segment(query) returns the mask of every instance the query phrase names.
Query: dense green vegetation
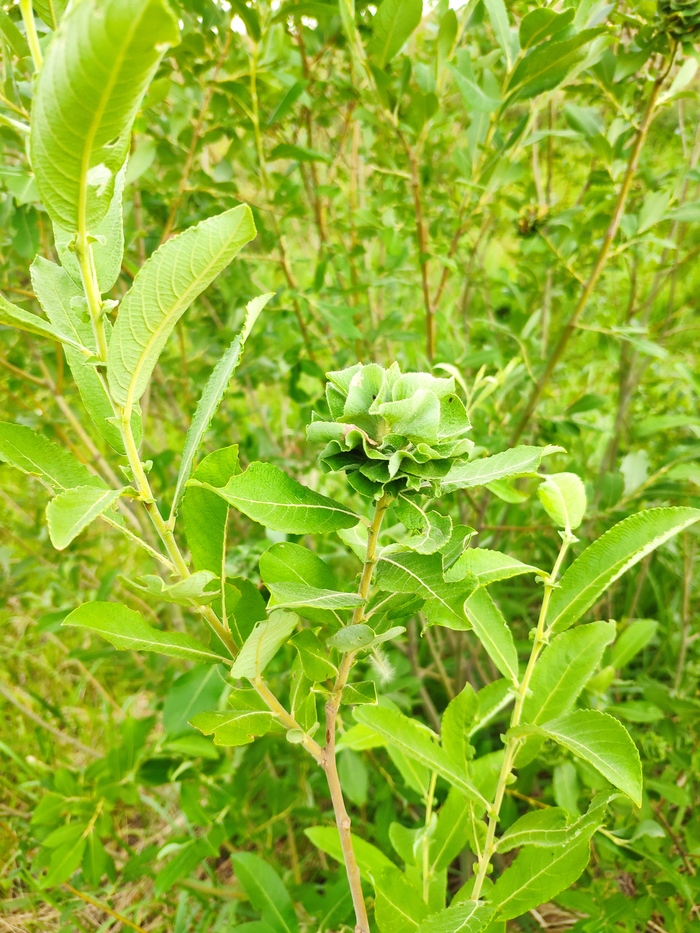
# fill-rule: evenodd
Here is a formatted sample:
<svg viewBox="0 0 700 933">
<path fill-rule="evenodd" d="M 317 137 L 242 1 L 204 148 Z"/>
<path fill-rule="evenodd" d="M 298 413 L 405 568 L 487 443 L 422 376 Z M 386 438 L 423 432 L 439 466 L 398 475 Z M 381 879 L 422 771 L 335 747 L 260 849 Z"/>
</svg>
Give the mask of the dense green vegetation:
<svg viewBox="0 0 700 933">
<path fill-rule="evenodd" d="M 471 933 L 538 929 L 670 933 L 700 929 L 700 707 L 696 577 L 700 474 L 697 288 L 700 128 L 696 73 L 700 10 L 696 0 L 465 2 L 330 0 L 22 0 L 0 6 L 0 597 L 0 926 L 12 931 L 288 932 Z"/>
</svg>

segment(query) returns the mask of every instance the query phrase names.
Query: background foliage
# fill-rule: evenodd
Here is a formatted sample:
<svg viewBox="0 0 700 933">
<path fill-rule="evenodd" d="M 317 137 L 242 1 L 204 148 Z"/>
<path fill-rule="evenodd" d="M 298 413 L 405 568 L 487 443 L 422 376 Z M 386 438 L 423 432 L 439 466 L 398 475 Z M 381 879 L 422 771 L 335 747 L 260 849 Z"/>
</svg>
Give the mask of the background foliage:
<svg viewBox="0 0 700 933">
<path fill-rule="evenodd" d="M 188 423 L 206 377 L 242 324 L 244 304 L 260 293 L 276 293 L 253 331 L 234 384 L 212 424 L 207 450 L 239 443 L 242 459 L 275 462 L 313 487 L 343 496 L 339 480 L 323 481 L 304 427 L 323 403 L 324 372 L 362 360 L 456 375 L 468 401 L 475 443 L 492 453 L 515 441 L 564 446 L 553 463 L 584 478 L 591 506 L 579 534 L 582 545 L 643 506 L 699 504 L 697 332 L 698 108 L 693 45 L 673 46 L 653 2 L 552 4 L 570 38 L 559 60 L 545 47 L 540 63 L 518 50 L 541 40 L 521 25 L 536 3 L 471 2 L 457 9 L 408 1 L 355 5 L 356 35 L 343 29 L 344 3 L 174 0 L 182 33 L 160 67 L 136 123 L 125 188 L 126 254 L 113 295 L 122 295 L 145 259 L 168 235 L 243 201 L 253 209 L 258 235 L 179 323 L 143 400 L 152 485 L 168 504 Z M 80 601 L 115 598 L 184 630 L 188 612 L 136 596 L 121 579 L 144 571 L 144 560 L 117 535 L 96 524 L 57 558 L 47 538 L 42 487 L 2 465 L 0 494 L 2 619 L 0 853 L 4 899 L 0 915 L 13 931 L 118 929 L 118 914 L 146 930 L 224 931 L 261 917 L 276 929 L 339 929 L 350 914 L 343 873 L 303 833 L 331 817 L 325 784 L 299 748 L 271 735 L 241 749 L 219 750 L 186 724 L 194 713 L 217 704 L 224 688 L 219 669 L 118 652 L 59 623 Z M 643 562 L 614 587 L 592 617 L 617 620 L 623 636 L 588 687 L 590 704 L 619 718 L 631 730 L 645 765 L 645 795 L 641 809 L 618 807 L 610 835 L 596 834 L 592 864 L 576 888 L 517 924 L 591 930 L 693 930 L 698 920 L 700 655 L 694 630 L 696 537 L 691 530 Z M 54 259 L 56 246 L 28 164 L 25 128 L 32 97 L 32 60 L 18 6 L 0 9 L 2 87 L 0 91 L 0 284 L 6 297 L 36 310 L 27 268 L 36 253 Z M 0 325 L 1 418 L 40 429 L 101 470 L 106 446 L 81 411 L 58 347 Z M 385 696 L 431 723 L 466 681 L 479 690 L 498 674 L 472 634 L 437 629 L 420 639 L 415 619 L 372 674 Z M 480 529 L 479 546 L 502 548 L 537 566 L 552 566 L 558 542 L 528 481 L 485 495 L 454 494 L 452 515 Z M 340 754 L 341 780 L 363 837 L 393 856 L 391 824 L 420 825 L 420 797 L 382 748 L 363 753 L 346 748 Z M 515 820 L 522 796 L 579 812 L 596 777 L 563 755 L 549 762 L 553 782 L 524 767 L 506 799 L 507 819 Z M 92 820 L 91 853 L 73 883 L 39 881 L 54 849 L 71 841 L 63 829 L 65 797 L 76 815 Z M 228 572 L 258 580 L 258 557 L 277 537 L 233 513 Z M 536 583 L 519 577 L 498 588 L 499 606 L 527 648 L 524 618 L 539 595 Z M 46 44 L 63 4 L 36 3 L 39 43 Z M 450 868 L 449 889 L 459 889 L 474 860 L 466 850 Z M 341 579 L 356 573 L 328 538 L 324 555 Z M 400 29 L 384 34 L 374 19 L 401 5 Z M 498 746 L 499 720 L 478 735 L 479 755 Z M 267 885 L 286 918 L 274 925 L 261 890 Z"/>
</svg>

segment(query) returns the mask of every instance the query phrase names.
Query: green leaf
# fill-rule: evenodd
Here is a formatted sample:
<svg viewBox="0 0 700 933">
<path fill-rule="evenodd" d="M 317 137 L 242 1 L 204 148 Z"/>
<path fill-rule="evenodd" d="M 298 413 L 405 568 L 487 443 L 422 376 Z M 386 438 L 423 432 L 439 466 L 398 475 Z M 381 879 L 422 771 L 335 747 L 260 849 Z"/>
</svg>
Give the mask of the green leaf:
<svg viewBox="0 0 700 933">
<path fill-rule="evenodd" d="M 64 332 L 35 314 L 24 310 L 12 304 L 0 295 L 0 324 L 14 327 L 26 332 L 53 340 L 72 347 L 84 356 L 88 355 L 85 348 L 68 333 Z"/>
<path fill-rule="evenodd" d="M 47 484 L 56 489 L 66 489 L 78 486 L 90 486 L 105 490 L 105 484 L 100 478 L 94 475 L 68 451 L 25 426 L 6 422 L 0 422 L 0 460 L 4 461 L 26 473 L 37 476 Z"/>
<path fill-rule="evenodd" d="M 356 721 L 368 726 L 380 735 L 391 745 L 410 758 L 414 759 L 439 774 L 473 800 L 486 803 L 481 795 L 470 781 L 465 777 L 464 769 L 454 762 L 449 754 L 434 741 L 429 730 L 422 726 L 416 721 L 395 710 L 384 707 L 361 706 L 354 711 Z"/>
<path fill-rule="evenodd" d="M 221 594 L 220 578 L 212 571 L 202 570 L 195 572 L 186 578 L 168 585 L 160 576 L 148 574 L 140 576 L 134 580 L 121 578 L 134 591 L 144 593 L 163 601 L 184 606 L 190 606 L 194 603 L 205 605 Z"/>
<path fill-rule="evenodd" d="M 406 526 L 409 531 L 409 535 L 401 540 L 401 545 L 422 554 L 431 554 L 444 548 L 449 542 L 452 532 L 452 519 L 434 510 L 425 510 L 414 498 L 400 495 L 396 504 L 397 516 Z"/>
<path fill-rule="evenodd" d="M 507 70 L 510 71 L 519 51 L 518 39 L 514 31 L 510 28 L 506 6 L 503 0 L 484 0 L 484 5 L 488 13 L 498 43 L 506 58 Z"/>
<path fill-rule="evenodd" d="M 398 871 L 394 863 L 376 847 L 357 836 L 351 833 L 351 839 L 358 866 L 362 876 L 373 883 L 386 871 Z M 329 827 L 317 826 L 306 829 L 304 833 L 315 846 L 342 864 L 344 860 L 338 831 L 335 826 Z"/>
<path fill-rule="evenodd" d="M 29 57 L 30 53 L 28 45 L 25 37 L 19 30 L 14 22 L 3 9 L 0 9 L 0 32 L 9 45 L 13 53 L 20 58 Z"/>
<path fill-rule="evenodd" d="M 472 827 L 475 822 L 475 804 L 455 788 L 451 788 L 445 802 L 439 812 L 436 826 L 429 843 L 429 866 L 431 873 L 447 868 L 457 856 L 461 853 L 472 833 Z"/>
<path fill-rule="evenodd" d="M 257 710 L 227 710 L 223 711 L 206 711 L 196 714 L 189 720 L 190 724 L 206 735 L 214 735 L 214 745 L 227 747 L 240 746 L 252 743 L 257 736 L 261 736 L 267 733 L 272 725 L 273 715 L 269 711 Z"/>
<path fill-rule="evenodd" d="M 205 663 L 194 666 L 176 678 L 165 696 L 162 713 L 163 726 L 169 736 L 178 736 L 183 733 L 193 735 L 189 722 L 195 715 L 218 705 L 224 689 L 228 689 L 226 682 L 226 667 Z"/>
<path fill-rule="evenodd" d="M 544 448 L 524 446 L 516 447 L 497 454 L 464 464 L 454 464 L 442 481 L 441 486 L 442 494 L 460 489 L 482 486 L 501 479 L 535 473 L 538 469 L 543 458 L 551 454 L 564 451 L 561 447 L 550 445 Z"/>
<path fill-rule="evenodd" d="M 377 695 L 376 684 L 372 681 L 361 681 L 347 684 L 343 687 L 342 696 L 342 703 L 349 706 L 369 704 L 376 705 L 377 701 Z"/>
<path fill-rule="evenodd" d="M 88 842 L 83 834 L 76 839 L 65 843 L 54 850 L 51 857 L 47 873 L 41 880 L 41 888 L 46 889 L 66 882 L 80 866 Z"/>
<path fill-rule="evenodd" d="M 32 4 L 36 12 L 41 18 L 46 25 L 53 29 L 56 29 L 64 13 L 67 6 L 68 0 L 33 0 Z"/>
<path fill-rule="evenodd" d="M 255 298 L 247 304 L 244 322 L 240 332 L 216 365 L 202 393 L 186 436 L 171 509 L 171 517 L 176 513 L 186 484 L 190 477 L 193 463 L 208 427 L 224 396 L 231 378 L 240 363 L 247 340 L 260 313 L 275 294 L 270 293 Z"/>
<path fill-rule="evenodd" d="M 541 7 L 531 11 L 524 16 L 520 24 L 519 33 L 521 49 L 525 50 L 540 43 L 549 37 L 561 31 L 572 23 L 575 11 L 571 9 L 559 13 L 547 7 Z"/>
<path fill-rule="evenodd" d="M 513 919 L 550 900 L 574 883 L 584 871 L 590 856 L 589 836 L 584 835 L 573 847 L 540 848 L 536 847 L 524 847 L 514 862 L 501 876 L 496 883 L 490 896 L 492 904 L 498 905 L 496 917 L 500 920 Z"/>
<path fill-rule="evenodd" d="M 262 913 L 263 920 L 278 933 L 297 933 L 299 926 L 292 901 L 283 883 L 274 869 L 256 855 L 246 852 L 231 854 L 231 860 L 237 879 L 248 895 L 253 907 Z"/>
<path fill-rule="evenodd" d="M 491 113 L 497 110 L 501 103 L 500 99 L 489 95 L 479 84 L 473 76 L 465 74 L 453 66 L 449 66 L 468 112 L 485 113 Z"/>
<path fill-rule="evenodd" d="M 460 900 L 439 913 L 430 916 L 421 922 L 418 928 L 418 933 L 479 933 L 486 928 L 496 912 L 493 906 L 472 900 Z"/>
<path fill-rule="evenodd" d="M 583 56 L 582 47 L 605 31 L 605 26 L 583 30 L 570 38 L 559 41 L 555 38 L 530 50 L 515 68 L 508 86 L 509 101 L 529 99 L 554 88 L 560 84 Z"/>
<path fill-rule="evenodd" d="M 41 256 L 37 256 L 32 265 L 30 271 L 33 286 L 42 307 L 54 326 L 63 333 L 70 335 L 76 345 L 82 345 L 94 353 L 95 345 L 91 324 L 87 320 L 82 322 L 72 302 L 84 304 L 83 292 L 65 270 Z M 72 345 L 64 345 L 64 351 L 83 403 L 93 422 L 109 445 L 120 454 L 125 454 L 125 448 L 119 427 L 113 422 L 114 410 L 107 391 L 106 382 L 83 351 L 76 350 Z M 135 410 L 132 415 L 132 431 L 137 446 L 141 442 L 142 428 L 140 411 Z"/>
<path fill-rule="evenodd" d="M 570 566 L 561 578 L 559 586 L 552 594 L 546 619 L 550 632 L 560 632 L 574 624 L 620 576 L 659 546 L 700 519 L 700 509 L 686 508 L 659 508 L 641 512 L 620 522 L 589 546 Z"/>
<path fill-rule="evenodd" d="M 442 559 L 439 554 L 425 555 L 412 552 L 385 552 L 380 557 L 377 567 L 377 580 L 380 588 L 389 592 L 415 594 L 426 599 L 425 612 L 430 623 L 442 625 L 457 630 L 465 630 L 468 626 L 462 607 L 464 599 L 474 588 L 471 579 L 462 581 L 457 585 L 445 582 Z"/>
<path fill-rule="evenodd" d="M 478 698 L 470 684 L 466 684 L 462 691 L 450 701 L 443 714 L 441 722 L 441 743 L 443 748 L 461 769 L 467 769 L 467 763 L 473 755 L 473 749 L 469 741 L 469 732 L 478 711 Z"/>
<path fill-rule="evenodd" d="M 617 719 L 597 710 L 579 709 L 537 727 L 539 732 L 553 740 L 593 766 L 616 787 L 632 799 L 637 806 L 641 806 L 642 790 L 642 771 L 639 753 L 628 732 Z"/>
<path fill-rule="evenodd" d="M 351 651 L 356 651 L 371 645 L 375 639 L 375 632 L 371 627 L 363 623 L 358 623 L 345 626 L 331 636 L 327 640 L 328 645 L 343 653 Z"/>
<path fill-rule="evenodd" d="M 115 503 L 126 489 L 104 489 L 94 486 L 85 485 L 64 490 L 52 499 L 47 506 L 46 514 L 51 542 L 57 550 L 63 550 L 89 525 Z"/>
<path fill-rule="evenodd" d="M 495 582 L 528 573 L 533 573 L 541 576 L 545 575 L 543 571 L 532 565 L 526 564 L 516 558 L 498 551 L 482 548 L 467 548 L 445 573 L 445 581 L 452 582 L 462 580 L 470 574 L 475 576 L 480 586 L 486 586 Z"/>
<path fill-rule="evenodd" d="M 564 472 L 548 476 L 538 489 L 538 496 L 550 518 L 559 526 L 570 532 L 578 528 L 582 521 L 586 510 L 586 495 L 585 488 L 581 480 L 576 474 Z"/>
<path fill-rule="evenodd" d="M 244 472 L 231 478 L 225 487 L 219 488 L 193 480 L 189 482 L 209 489 L 250 518 L 273 530 L 292 534 L 327 533 L 356 525 L 360 518 L 346 507 L 334 500 L 319 494 L 302 485 L 272 464 L 255 462 Z"/>
<path fill-rule="evenodd" d="M 522 816 L 505 831 L 498 842 L 498 852 L 505 853 L 523 846 L 537 846 L 550 848 L 564 844 L 567 840 L 569 832 L 567 811 L 559 807 L 548 807 L 547 809 L 530 811 Z"/>
<path fill-rule="evenodd" d="M 400 50 L 421 21 L 423 9 L 421 0 L 383 0 L 372 21 L 372 37 L 367 46 L 367 52 L 378 68 L 383 69 Z"/>
<path fill-rule="evenodd" d="M 313 682 L 320 682 L 337 675 L 337 669 L 328 657 L 328 653 L 316 633 L 307 628 L 302 630 L 292 637 L 291 641 L 299 653 L 300 661 L 305 675 Z"/>
<path fill-rule="evenodd" d="M 336 610 L 341 609 L 348 609 L 363 605 L 364 599 L 356 594 L 318 588 L 298 583 L 267 583 L 268 588 L 274 599 L 272 606 L 298 610 L 308 608 Z"/>
<path fill-rule="evenodd" d="M 219 663 L 226 660 L 189 635 L 178 632 L 165 632 L 148 625 L 139 613 L 121 604 L 109 602 L 92 602 L 81 605 L 70 613 L 63 621 L 61 625 L 81 627 L 98 633 L 118 649 L 148 651 L 198 662 Z"/>
<path fill-rule="evenodd" d="M 394 867 L 384 872 L 376 881 L 375 917 L 380 933 L 416 933 L 420 923 L 428 914 L 430 910 L 416 887 L 412 885 L 403 873 Z"/>
<path fill-rule="evenodd" d="M 517 686 L 518 680 L 518 657 L 512 634 L 500 610 L 486 589 L 480 587 L 464 603 L 464 611 L 470 623 L 489 656 L 501 674 L 508 678 Z"/>
<path fill-rule="evenodd" d="M 156 250 L 138 272 L 130 289 L 122 300 L 118 317 L 110 342 L 107 359 L 108 382 L 112 396 L 117 404 L 129 412 L 144 393 L 159 356 L 176 323 L 196 298 L 232 260 L 244 245 L 254 238 L 256 233 L 251 211 L 245 204 L 200 222 L 169 240 Z"/>
<path fill-rule="evenodd" d="M 127 166 L 126 162 L 116 175 L 113 195 L 105 217 L 90 231 L 95 240 L 92 244 L 93 260 L 99 289 L 101 293 L 108 292 L 114 285 L 120 275 L 124 251 L 124 230 L 122 210 L 123 195 Z M 74 231 L 62 229 L 58 224 L 54 224 L 54 241 L 61 264 L 76 284 L 82 287 L 81 275 L 76 252 L 71 248 L 75 239 Z"/>
<path fill-rule="evenodd" d="M 185 533 L 195 570 L 207 569 L 220 577 L 225 557 L 228 504 L 217 495 L 203 487 L 189 485 L 182 498 L 180 510 L 185 529 Z M 195 471 L 194 476 L 198 481 L 216 486 L 224 485 L 234 473 L 240 473 L 237 444 L 213 452 L 202 460 Z"/>
<path fill-rule="evenodd" d="M 246 678 L 253 681 L 260 676 L 269 662 L 289 637 L 296 627 L 298 620 L 297 614 L 283 610 L 276 610 L 271 613 L 268 619 L 257 622 L 251 634 L 246 641 L 233 666 L 231 672 L 232 678 Z"/>
<path fill-rule="evenodd" d="M 131 127 L 145 92 L 168 46 L 177 42 L 179 35 L 176 19 L 162 0 L 90 0 L 74 5 L 49 45 L 35 90 L 32 111 L 30 144 L 31 160 L 42 200 L 52 220 L 68 230 L 77 231 L 81 218 L 85 228 L 92 231 L 106 214 L 113 195 L 116 175 L 123 165 L 129 149 Z"/>
<path fill-rule="evenodd" d="M 555 637 L 537 661 L 522 710 L 522 723 L 541 723 L 560 715 L 573 707 L 580 693 L 600 663 L 605 647 L 613 642 L 615 635 L 615 623 L 600 621 L 578 627 Z"/>
<path fill-rule="evenodd" d="M 654 637 L 658 628 L 658 622 L 651 619 L 638 619 L 629 623 L 617 640 L 610 653 L 610 663 L 613 668 L 618 669 L 625 667 L 637 653 L 647 646 Z"/>
<path fill-rule="evenodd" d="M 283 143 L 276 146 L 270 154 L 270 160 L 283 159 L 291 159 L 298 162 L 314 162 L 318 161 L 329 162 L 330 158 L 323 153 L 304 147 L 296 145 Z"/>
<path fill-rule="evenodd" d="M 328 565 L 315 553 L 300 545 L 287 542 L 280 542 L 267 549 L 260 557 L 259 566 L 262 579 L 267 585 L 278 583 L 297 583 L 321 589 L 337 590 L 337 582 Z"/>
<path fill-rule="evenodd" d="M 104 874 L 113 872 L 113 860 L 106 850 L 94 827 L 89 833 L 86 839 L 86 846 L 83 857 L 81 869 L 84 876 L 88 883 L 94 887 L 98 887 Z"/>
</svg>

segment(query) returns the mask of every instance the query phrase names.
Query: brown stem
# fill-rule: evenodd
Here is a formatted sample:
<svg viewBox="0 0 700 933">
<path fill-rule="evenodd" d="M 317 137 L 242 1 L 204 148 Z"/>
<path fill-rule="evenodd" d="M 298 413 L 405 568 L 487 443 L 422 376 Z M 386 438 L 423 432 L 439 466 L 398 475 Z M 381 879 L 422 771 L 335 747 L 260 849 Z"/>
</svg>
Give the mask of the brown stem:
<svg viewBox="0 0 700 933">
<path fill-rule="evenodd" d="M 589 301 L 606 265 L 610 250 L 624 212 L 643 146 L 655 113 L 658 96 L 675 58 L 675 48 L 667 67 L 656 80 L 648 100 L 641 123 L 630 156 L 625 174 L 617 199 L 611 220 L 602 243 L 593 269 L 574 309 L 550 355 L 542 375 L 534 387 L 524 411 L 510 439 L 511 447 L 516 444 L 527 426 L 546 387 L 575 330 L 579 320 Z"/>
</svg>

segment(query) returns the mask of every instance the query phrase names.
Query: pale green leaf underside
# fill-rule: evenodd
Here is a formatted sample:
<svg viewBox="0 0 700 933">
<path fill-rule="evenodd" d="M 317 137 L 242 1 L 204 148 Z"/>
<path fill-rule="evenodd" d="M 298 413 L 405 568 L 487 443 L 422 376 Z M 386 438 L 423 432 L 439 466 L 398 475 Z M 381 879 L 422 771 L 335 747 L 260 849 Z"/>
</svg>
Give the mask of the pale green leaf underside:
<svg viewBox="0 0 700 933">
<path fill-rule="evenodd" d="M 191 479 L 190 484 L 200 485 L 214 492 L 227 502 L 252 519 L 273 530 L 291 534 L 327 533 L 356 525 L 360 519 L 351 510 L 334 500 L 319 494 L 298 482 L 272 464 L 254 462 L 243 473 L 233 476 L 224 487 L 216 487 Z"/>
<path fill-rule="evenodd" d="M 492 482 L 510 477 L 537 472 L 543 457 L 564 450 L 556 446 L 539 447 L 519 446 L 485 458 L 453 466 L 441 482 L 442 492 L 450 492 L 460 489 L 484 486 Z"/>
<path fill-rule="evenodd" d="M 240 363 L 247 339 L 260 313 L 275 294 L 270 293 L 258 297 L 249 302 L 246 307 L 246 316 L 241 330 L 214 368 L 199 400 L 196 410 L 186 436 L 171 509 L 171 516 L 176 512 L 186 484 L 191 475 L 193 463 L 207 429 L 223 398 L 231 378 Z"/>
<path fill-rule="evenodd" d="M 117 321 L 110 342 L 107 360 L 108 380 L 112 396 L 117 404 L 128 410 L 139 400 L 146 388 L 161 351 L 178 320 L 196 298 L 231 261 L 239 251 L 256 233 L 251 211 L 245 204 L 201 222 L 169 240 L 154 252 L 139 272 L 121 304 Z"/>
<path fill-rule="evenodd" d="M 352 835 L 352 843 L 359 869 L 363 877 L 372 882 L 386 870 L 397 870 L 393 862 L 376 847 L 359 837 Z M 338 861 L 343 862 L 342 848 L 337 828 L 317 826 L 306 829 L 305 834 L 315 846 Z"/>
<path fill-rule="evenodd" d="M 77 486 L 63 491 L 50 501 L 46 510 L 50 538 L 57 551 L 65 548 L 90 524 L 112 506 L 123 493 L 124 489 L 103 489 L 93 486 Z"/>
<path fill-rule="evenodd" d="M 423 920 L 418 927 L 417 933 L 481 933 L 495 914 L 495 907 L 472 899 L 451 904 L 448 908 Z"/>
<path fill-rule="evenodd" d="M 80 606 L 68 615 L 62 624 L 66 626 L 75 626 L 91 630 L 101 635 L 115 647 L 121 650 L 130 650 L 147 651 L 190 660 L 201 663 L 230 663 L 230 660 L 220 656 L 186 633 L 162 631 L 147 624 L 139 613 L 120 604 L 108 602 L 92 602 Z"/>
<path fill-rule="evenodd" d="M 274 598 L 275 607 L 294 609 L 310 608 L 336 610 L 354 608 L 364 603 L 364 599 L 356 594 L 318 588 L 302 584 L 282 582 L 278 583 L 267 583 L 267 587 Z"/>
<path fill-rule="evenodd" d="M 32 110 L 30 146 L 32 164 L 41 198 L 53 221 L 69 231 L 77 231 L 81 214 L 88 230 L 92 229 L 106 214 L 113 194 L 115 176 L 124 163 L 129 147 L 129 133 L 144 93 L 168 45 L 178 41 L 179 31 L 172 13 L 162 0 L 81 0 L 62 21 L 47 50 L 35 92 Z"/>
<path fill-rule="evenodd" d="M 543 571 L 532 565 L 527 564 L 511 556 L 501 552 L 484 548 L 467 548 L 452 566 L 445 573 L 445 580 L 449 582 L 461 580 L 469 573 L 474 574 L 480 586 L 485 586 L 495 582 L 528 573 L 543 575 Z"/>
<path fill-rule="evenodd" d="M 254 628 L 237 657 L 232 668 L 231 675 L 235 678 L 246 678 L 253 681 L 260 676 L 269 662 L 280 648 L 287 640 L 296 627 L 299 618 L 295 613 L 282 610 L 276 610 L 271 613 L 268 619 L 257 622 Z"/>
<path fill-rule="evenodd" d="M 560 632 L 574 624 L 622 574 L 659 546 L 700 519 L 700 509 L 686 508 L 660 508 L 640 512 L 620 522 L 585 549 L 566 571 L 552 595 L 547 614 L 547 624 L 551 632 Z"/>
<path fill-rule="evenodd" d="M 0 325 L 12 326 L 25 332 L 53 340 L 72 347 L 83 355 L 88 355 L 86 351 L 74 337 L 33 313 L 24 310 L 8 302 L 4 297 L 0 296 Z"/>
</svg>

